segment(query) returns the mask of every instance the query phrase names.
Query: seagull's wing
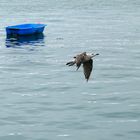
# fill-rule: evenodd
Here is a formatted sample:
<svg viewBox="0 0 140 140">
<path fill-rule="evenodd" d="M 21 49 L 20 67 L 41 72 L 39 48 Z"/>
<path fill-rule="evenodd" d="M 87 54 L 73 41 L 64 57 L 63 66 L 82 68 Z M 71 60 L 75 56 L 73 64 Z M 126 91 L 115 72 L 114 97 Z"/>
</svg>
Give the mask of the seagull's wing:
<svg viewBox="0 0 140 140">
<path fill-rule="evenodd" d="M 84 52 L 82 53 L 77 55 L 72 58 L 76 59 L 73 61 L 69 61 L 71 62 L 66 63 L 66 65 L 71 66 L 73 66 L 75 63 L 77 68 L 77 71 L 83 62 L 84 58 L 86 54 L 86 52 Z"/>
<path fill-rule="evenodd" d="M 71 66 L 72 66 L 77 62 L 73 61 L 69 61 L 71 62 L 67 62 L 66 65 Z"/>
<path fill-rule="evenodd" d="M 83 55 L 79 54 L 81 55 L 77 55 L 75 59 L 76 63 L 77 69 L 78 70 L 82 63 L 83 59 Z"/>
<path fill-rule="evenodd" d="M 88 82 L 88 80 L 92 71 L 93 64 L 93 60 L 91 58 L 90 60 L 83 63 L 83 66 L 85 78 Z"/>
</svg>

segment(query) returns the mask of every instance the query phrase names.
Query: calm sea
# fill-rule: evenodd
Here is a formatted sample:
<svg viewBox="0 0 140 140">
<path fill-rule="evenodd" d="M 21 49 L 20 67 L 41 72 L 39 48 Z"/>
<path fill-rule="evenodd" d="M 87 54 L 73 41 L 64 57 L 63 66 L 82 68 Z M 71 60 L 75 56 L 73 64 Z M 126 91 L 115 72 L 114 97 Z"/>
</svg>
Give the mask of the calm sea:
<svg viewBox="0 0 140 140">
<path fill-rule="evenodd" d="M 140 140 L 140 0 L 60 0 L 0 0 L 0 140 Z M 41 23 L 49 25 L 44 29 L 44 35 L 33 38 L 23 39 L 7 38 L 5 32 L 5 27 L 9 25 L 21 24 L 22 23 Z M 94 68 L 88 83 L 85 81 L 82 66 L 77 72 L 75 67 L 68 67 L 64 64 L 71 59 L 74 55 L 84 51 L 91 53 L 101 53 L 94 61 Z"/>
</svg>

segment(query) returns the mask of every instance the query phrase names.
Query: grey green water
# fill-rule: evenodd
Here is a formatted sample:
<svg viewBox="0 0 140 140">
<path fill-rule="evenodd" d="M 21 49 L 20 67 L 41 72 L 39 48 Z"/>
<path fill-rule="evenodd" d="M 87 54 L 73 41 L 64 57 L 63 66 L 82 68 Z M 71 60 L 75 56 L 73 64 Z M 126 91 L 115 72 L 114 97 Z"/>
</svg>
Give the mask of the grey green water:
<svg viewBox="0 0 140 140">
<path fill-rule="evenodd" d="M 0 140 L 94 140 L 140 140 L 140 0 L 82 0 L 29 0 L 0 0 Z M 29 40 L 18 41 L 15 39 L 6 39 L 5 27 L 9 25 L 21 24 L 22 23 L 43 23 L 48 25 L 44 31 L 44 36 Z M 94 68 L 90 79 L 88 83 L 84 80 L 84 76 L 81 67 L 79 71 L 75 71 L 75 67 L 71 68 L 64 65 L 67 61 L 71 60 L 74 55 L 83 51 L 101 53 L 94 61 Z"/>
</svg>

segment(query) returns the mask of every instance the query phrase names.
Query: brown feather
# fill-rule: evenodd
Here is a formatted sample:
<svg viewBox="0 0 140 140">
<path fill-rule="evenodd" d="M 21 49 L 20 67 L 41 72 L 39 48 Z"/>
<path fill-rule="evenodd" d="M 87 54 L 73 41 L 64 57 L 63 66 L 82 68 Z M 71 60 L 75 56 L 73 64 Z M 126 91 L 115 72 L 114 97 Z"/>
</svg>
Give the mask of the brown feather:
<svg viewBox="0 0 140 140">
<path fill-rule="evenodd" d="M 93 60 L 91 58 L 90 60 L 83 63 L 83 66 L 85 78 L 88 82 L 88 80 L 92 71 L 93 64 Z"/>
<path fill-rule="evenodd" d="M 77 55 L 75 59 L 77 68 L 77 71 L 81 65 L 83 61 L 84 57 L 83 53 L 78 55 Z"/>
</svg>

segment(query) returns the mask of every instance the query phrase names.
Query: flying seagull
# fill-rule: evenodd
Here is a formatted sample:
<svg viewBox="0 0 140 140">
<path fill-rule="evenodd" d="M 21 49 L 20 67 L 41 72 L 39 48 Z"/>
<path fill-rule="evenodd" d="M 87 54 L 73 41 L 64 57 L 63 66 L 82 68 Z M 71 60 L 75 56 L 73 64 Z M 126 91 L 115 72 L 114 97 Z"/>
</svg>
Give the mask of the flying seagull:
<svg viewBox="0 0 140 140">
<path fill-rule="evenodd" d="M 88 82 L 91 72 L 92 72 L 93 62 L 92 58 L 100 54 L 97 53 L 97 54 L 86 55 L 88 54 L 86 52 L 82 52 L 84 53 L 78 54 L 72 58 L 74 58 L 74 60 L 67 63 L 65 64 L 69 66 L 74 66 L 72 65 L 76 64 L 77 70 L 78 70 L 82 63 L 83 65 L 83 67 L 85 78 Z"/>
</svg>

